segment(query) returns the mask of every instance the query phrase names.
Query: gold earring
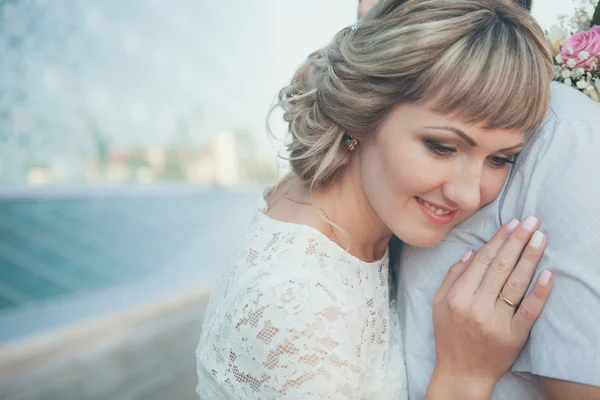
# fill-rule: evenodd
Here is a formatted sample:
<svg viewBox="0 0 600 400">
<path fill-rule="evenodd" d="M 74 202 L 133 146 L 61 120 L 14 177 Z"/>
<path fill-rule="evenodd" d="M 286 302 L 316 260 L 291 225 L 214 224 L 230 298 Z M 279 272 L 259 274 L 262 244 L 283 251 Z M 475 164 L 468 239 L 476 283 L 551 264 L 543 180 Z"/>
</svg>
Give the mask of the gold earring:
<svg viewBox="0 0 600 400">
<path fill-rule="evenodd" d="M 358 141 L 356 139 L 349 136 L 346 139 L 345 144 L 348 150 L 350 151 L 354 151 L 356 146 L 358 145 Z"/>
</svg>

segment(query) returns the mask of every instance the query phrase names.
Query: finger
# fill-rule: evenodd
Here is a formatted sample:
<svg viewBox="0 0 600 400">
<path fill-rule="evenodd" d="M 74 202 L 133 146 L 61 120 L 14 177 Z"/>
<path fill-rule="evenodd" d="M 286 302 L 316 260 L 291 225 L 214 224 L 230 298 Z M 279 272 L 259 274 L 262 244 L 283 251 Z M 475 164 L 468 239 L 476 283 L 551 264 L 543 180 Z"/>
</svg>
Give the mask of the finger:
<svg viewBox="0 0 600 400">
<path fill-rule="evenodd" d="M 479 250 L 462 275 L 459 282 L 459 283 L 463 289 L 470 294 L 475 293 L 479 287 L 486 272 L 490 264 L 500 249 L 509 236 L 519 224 L 519 220 L 512 220 L 499 229 L 491 240 Z"/>
<path fill-rule="evenodd" d="M 516 265 L 524 249 L 531 238 L 535 230 L 539 225 L 538 219 L 534 217 L 527 217 L 510 235 L 508 239 L 503 244 L 487 270 L 479 288 L 479 293 L 488 298 L 490 301 L 495 302 L 499 294 Z"/>
<path fill-rule="evenodd" d="M 540 315 L 550 293 L 554 278 L 550 271 L 544 270 L 540 275 L 533 289 L 522 302 L 514 316 L 511 322 L 511 328 L 512 332 L 519 336 L 523 341 L 527 338 L 534 323 Z"/>
<path fill-rule="evenodd" d="M 451 266 L 437 292 L 435 296 L 434 301 L 444 299 L 450 290 L 454 284 L 461 276 L 465 270 L 469 262 L 472 258 L 474 253 L 473 250 L 469 250 L 462 258 L 460 261 Z"/>
<path fill-rule="evenodd" d="M 502 296 L 509 301 L 515 304 L 520 303 L 524 296 L 530 284 L 538 263 L 543 255 L 546 243 L 546 239 L 543 233 L 536 231 L 526 247 L 517 265 L 510 275 L 501 292 Z M 496 301 L 497 307 L 500 311 L 511 315 L 515 313 L 515 308 L 498 298 Z"/>
</svg>

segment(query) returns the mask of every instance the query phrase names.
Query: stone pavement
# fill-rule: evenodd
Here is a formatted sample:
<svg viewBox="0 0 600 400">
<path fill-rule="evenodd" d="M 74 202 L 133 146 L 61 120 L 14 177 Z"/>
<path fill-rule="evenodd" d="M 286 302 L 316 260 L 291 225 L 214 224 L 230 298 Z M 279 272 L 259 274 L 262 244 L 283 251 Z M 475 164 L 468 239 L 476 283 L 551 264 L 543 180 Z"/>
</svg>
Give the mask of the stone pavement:
<svg viewBox="0 0 600 400">
<path fill-rule="evenodd" d="M 10 400 L 127 400 L 160 399 L 184 400 L 194 398 L 195 380 L 195 351 L 204 310 L 209 293 L 209 289 L 199 289 L 189 293 L 152 303 L 139 308 L 93 320 L 77 326 L 41 336 L 27 339 L 11 345 L 0 347 L 0 398 Z"/>
</svg>

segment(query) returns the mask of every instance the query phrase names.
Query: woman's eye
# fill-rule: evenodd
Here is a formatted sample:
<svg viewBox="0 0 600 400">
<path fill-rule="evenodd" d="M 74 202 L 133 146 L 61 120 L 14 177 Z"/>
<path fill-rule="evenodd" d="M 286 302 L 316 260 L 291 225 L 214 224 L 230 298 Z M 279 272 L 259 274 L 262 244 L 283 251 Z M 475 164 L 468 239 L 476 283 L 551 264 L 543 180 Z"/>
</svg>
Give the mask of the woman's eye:
<svg viewBox="0 0 600 400">
<path fill-rule="evenodd" d="M 440 156 L 448 155 L 452 153 L 456 153 L 457 150 L 455 148 L 444 145 L 441 143 L 436 141 L 430 140 L 426 140 L 425 143 L 426 147 L 432 152 L 437 155 L 442 155 Z"/>
<path fill-rule="evenodd" d="M 515 163 L 514 157 L 510 158 L 499 157 L 497 156 L 489 156 L 488 159 L 491 166 L 495 168 L 501 168 Z"/>
</svg>

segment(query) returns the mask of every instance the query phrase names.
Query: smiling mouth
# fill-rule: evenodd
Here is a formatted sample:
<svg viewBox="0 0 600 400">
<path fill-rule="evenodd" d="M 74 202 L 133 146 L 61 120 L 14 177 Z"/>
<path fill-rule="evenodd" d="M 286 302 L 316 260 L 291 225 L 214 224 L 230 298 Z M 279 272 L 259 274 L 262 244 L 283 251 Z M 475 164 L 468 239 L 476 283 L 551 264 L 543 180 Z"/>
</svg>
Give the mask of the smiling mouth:
<svg viewBox="0 0 600 400">
<path fill-rule="evenodd" d="M 458 211 L 441 207 L 438 204 L 434 205 L 418 197 L 415 197 L 417 201 L 433 213 L 439 216 L 446 216 L 452 214 L 454 214 Z"/>
</svg>

